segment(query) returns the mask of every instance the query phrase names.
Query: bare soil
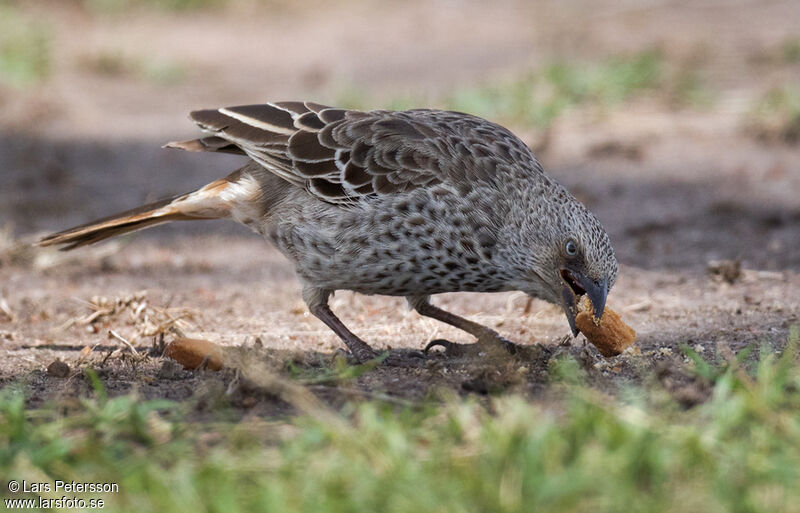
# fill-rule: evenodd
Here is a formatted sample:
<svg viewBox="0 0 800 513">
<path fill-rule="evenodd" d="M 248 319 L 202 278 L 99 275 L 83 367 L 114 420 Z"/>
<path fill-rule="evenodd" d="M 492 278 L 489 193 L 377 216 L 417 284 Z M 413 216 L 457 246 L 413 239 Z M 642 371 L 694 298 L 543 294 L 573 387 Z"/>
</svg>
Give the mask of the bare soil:
<svg viewBox="0 0 800 513">
<path fill-rule="evenodd" d="M 94 368 L 112 395 L 137 390 L 142 396 L 192 402 L 199 417 L 213 416 L 214 405 L 225 400 L 239 414 L 281 415 L 292 411 L 268 376 L 294 376 L 329 404 L 374 397 L 401 402 L 458 395 L 518 392 L 545 402 L 552 394 L 559 354 L 570 354 L 580 363 L 591 385 L 612 394 L 629 385 L 659 383 L 687 406 L 706 399 L 707 387 L 688 373 L 682 344 L 711 359 L 725 358 L 750 345 L 781 352 L 791 329 L 800 319 L 800 147 L 762 143 L 742 129 L 737 97 L 754 98 L 779 77 L 800 77 L 798 64 L 772 68 L 746 56 L 763 54 L 797 30 L 795 2 L 695 5 L 669 2 L 623 8 L 559 9 L 554 3 L 466 2 L 383 4 L 374 10 L 359 2 L 275 7 L 279 12 L 165 14 L 141 13 L 125 19 L 94 17 L 73 8 L 36 4 L 55 23 L 59 60 L 47 84 L 25 91 L 2 90 L 0 218 L 10 226 L 0 242 L 0 386 L 23 385 L 32 405 L 91 393 L 83 368 Z M 521 294 L 450 294 L 435 298 L 438 305 L 488 325 L 515 342 L 536 347 L 521 357 L 446 358 L 439 353 L 408 367 L 379 366 L 348 382 L 334 380 L 340 342 L 302 303 L 291 265 L 266 243 L 239 226 L 217 222 L 177 223 L 92 248 L 63 254 L 24 245 L 39 235 L 203 185 L 239 165 L 238 158 L 160 150 L 160 143 L 193 135 L 183 113 L 197 107 L 309 96 L 325 102 L 342 82 L 355 83 L 378 99 L 418 88 L 430 92 L 525 68 L 551 55 L 589 59 L 656 45 L 675 63 L 702 50 L 702 71 L 722 103 L 707 111 L 673 109 L 647 97 L 597 117 L 574 112 L 558 120 L 540 157 L 546 168 L 597 214 L 609 232 L 623 268 L 608 301 L 639 334 L 634 349 L 606 360 L 581 336 L 572 340 L 561 309 L 535 299 L 528 310 Z M 438 338 L 468 343 L 466 334 L 408 311 L 402 299 L 338 293 L 330 303 L 346 324 L 377 348 L 405 352 Z M 124 76 L 100 76 L 77 65 L 104 47 L 148 53 L 187 64 L 189 80 L 167 87 Z M 181 370 L 159 356 L 161 345 L 182 334 L 223 344 L 229 369 L 220 372 Z M 45 370 L 57 358 L 71 366 L 68 378 Z M 110 330 L 137 348 L 133 356 Z"/>
</svg>

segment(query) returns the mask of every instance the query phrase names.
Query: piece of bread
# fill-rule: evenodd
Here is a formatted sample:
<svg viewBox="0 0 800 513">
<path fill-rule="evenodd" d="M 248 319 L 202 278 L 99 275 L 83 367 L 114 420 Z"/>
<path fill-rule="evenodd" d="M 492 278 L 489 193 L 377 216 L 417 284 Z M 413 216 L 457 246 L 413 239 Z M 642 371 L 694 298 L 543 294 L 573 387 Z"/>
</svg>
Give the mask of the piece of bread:
<svg viewBox="0 0 800 513">
<path fill-rule="evenodd" d="M 196 369 L 200 367 L 206 356 L 208 356 L 207 369 L 215 371 L 220 370 L 223 365 L 223 352 L 221 346 L 209 341 L 200 339 L 180 338 L 171 342 L 165 349 L 164 356 L 171 358 L 178 362 L 186 369 Z"/>
<path fill-rule="evenodd" d="M 592 305 L 588 297 L 584 296 L 579 303 L 579 312 L 575 318 L 576 326 L 604 357 L 616 356 L 621 353 L 628 347 L 634 343 L 636 338 L 636 333 L 631 327 L 624 323 L 618 313 L 606 306 L 601 319 L 594 318 Z"/>
</svg>

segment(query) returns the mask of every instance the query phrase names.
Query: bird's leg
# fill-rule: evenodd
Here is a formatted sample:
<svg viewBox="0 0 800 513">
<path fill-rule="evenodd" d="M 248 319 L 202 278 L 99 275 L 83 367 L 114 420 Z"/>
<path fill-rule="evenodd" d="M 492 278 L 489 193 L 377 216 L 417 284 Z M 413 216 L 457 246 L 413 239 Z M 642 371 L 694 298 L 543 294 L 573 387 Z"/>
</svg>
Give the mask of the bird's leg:
<svg viewBox="0 0 800 513">
<path fill-rule="evenodd" d="M 377 357 L 378 353 L 366 343 L 348 329 L 329 307 L 328 301 L 331 291 L 309 287 L 304 287 L 303 292 L 303 297 L 311 313 L 319 319 L 338 335 L 359 363 L 364 363 Z M 383 365 L 398 366 L 420 366 L 425 355 L 417 351 L 411 351 L 403 354 L 391 354 L 383 361 Z"/>
<path fill-rule="evenodd" d="M 332 291 L 306 287 L 303 291 L 303 297 L 311 313 L 324 323 L 337 334 L 354 356 L 359 363 L 363 363 L 376 357 L 376 352 L 365 342 L 349 330 L 331 310 L 328 304 L 328 299 Z"/>
<path fill-rule="evenodd" d="M 311 308 L 311 312 L 338 335 L 355 357 L 359 363 L 363 363 L 376 357 L 377 353 L 365 342 L 347 328 L 336 315 L 332 312 L 327 304 Z"/>
<path fill-rule="evenodd" d="M 438 320 L 467 332 L 477 338 L 477 344 L 466 345 L 453 343 L 445 340 L 438 339 L 430 342 L 425 349 L 425 353 L 433 347 L 440 346 L 444 347 L 446 355 L 457 356 L 484 351 L 493 347 L 502 347 L 512 354 L 516 353 L 517 346 L 501 336 L 493 330 L 487 327 L 446 311 L 431 304 L 429 296 L 412 296 L 407 298 L 410 306 L 420 314 Z"/>
</svg>

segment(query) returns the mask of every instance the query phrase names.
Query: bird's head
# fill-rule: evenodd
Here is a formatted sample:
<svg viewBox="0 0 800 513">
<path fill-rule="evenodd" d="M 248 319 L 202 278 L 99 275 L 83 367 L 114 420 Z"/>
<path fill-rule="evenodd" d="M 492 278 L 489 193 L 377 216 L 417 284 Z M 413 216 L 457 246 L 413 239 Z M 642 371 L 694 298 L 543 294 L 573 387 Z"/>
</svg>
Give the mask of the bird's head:
<svg viewBox="0 0 800 513">
<path fill-rule="evenodd" d="M 589 214 L 597 224 L 598 234 L 593 230 L 589 233 L 571 235 L 562 240 L 556 260 L 558 276 L 558 281 L 554 284 L 560 287 L 561 303 L 574 336 L 579 332 L 575 323 L 578 300 L 585 294 L 591 300 L 596 318 L 600 318 L 604 311 L 607 295 L 616 280 L 618 265 L 607 235 L 594 217 Z"/>
<path fill-rule="evenodd" d="M 573 334 L 577 337 L 578 331 L 575 323 L 578 301 L 585 294 L 591 300 L 596 318 L 602 317 L 607 295 L 617 279 L 618 265 L 609 237 L 596 217 L 564 189 L 557 185 L 554 196 L 555 200 L 549 203 L 536 223 L 537 256 L 530 282 L 536 282 L 533 295 L 562 306 Z"/>
</svg>

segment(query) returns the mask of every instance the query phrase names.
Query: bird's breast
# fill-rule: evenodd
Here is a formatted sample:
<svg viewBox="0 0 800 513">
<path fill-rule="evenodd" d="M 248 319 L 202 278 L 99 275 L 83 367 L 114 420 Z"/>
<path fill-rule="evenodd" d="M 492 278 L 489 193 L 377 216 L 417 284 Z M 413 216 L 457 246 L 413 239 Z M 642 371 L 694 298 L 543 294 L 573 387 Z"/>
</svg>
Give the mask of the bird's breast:
<svg viewBox="0 0 800 513">
<path fill-rule="evenodd" d="M 442 194 L 415 193 L 407 196 L 348 210 L 340 209 L 334 216 L 329 212 L 306 212 L 280 224 L 273 239 L 277 246 L 294 261 L 298 272 L 305 280 L 323 288 L 352 290 L 366 294 L 411 295 L 461 291 L 494 291 L 507 290 L 508 276 L 497 263 L 498 240 L 487 213 L 475 209 L 476 203 Z"/>
</svg>

